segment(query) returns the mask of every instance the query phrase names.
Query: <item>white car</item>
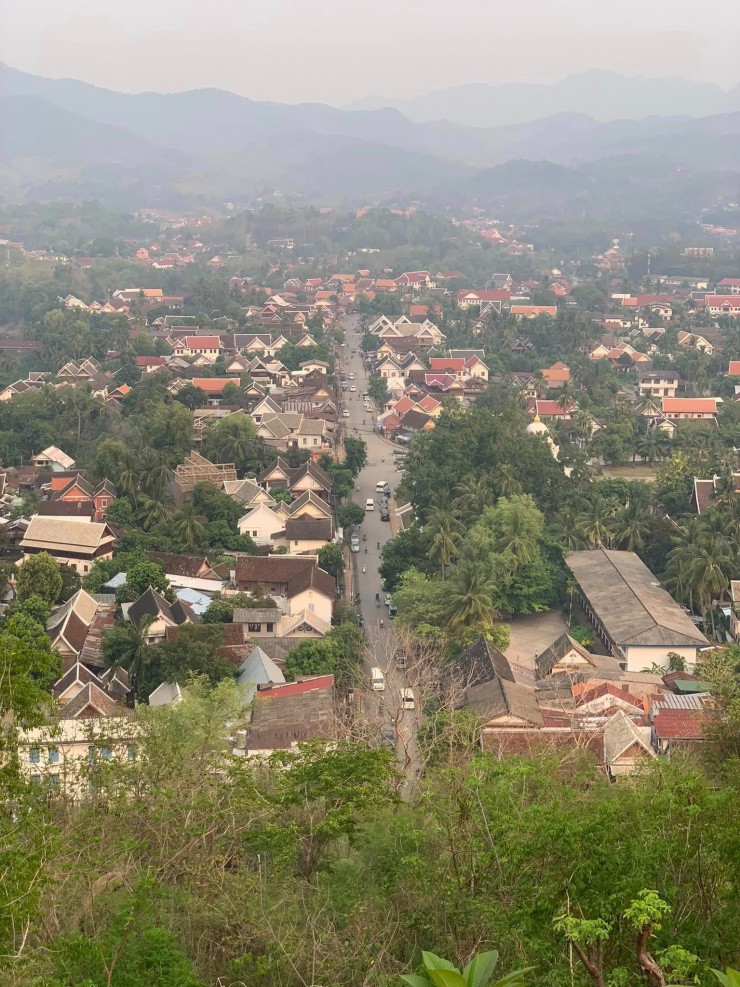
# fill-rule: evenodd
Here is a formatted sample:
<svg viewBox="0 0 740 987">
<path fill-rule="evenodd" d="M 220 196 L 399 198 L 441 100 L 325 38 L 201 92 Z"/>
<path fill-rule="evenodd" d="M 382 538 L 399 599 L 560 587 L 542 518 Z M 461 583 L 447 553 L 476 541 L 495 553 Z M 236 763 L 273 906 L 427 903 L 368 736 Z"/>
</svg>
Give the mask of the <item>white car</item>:
<svg viewBox="0 0 740 987">
<path fill-rule="evenodd" d="M 365 509 L 367 511 L 374 511 L 374 501 L 371 497 L 366 500 Z"/>
<path fill-rule="evenodd" d="M 343 412 L 343 416 L 344 418 L 348 418 L 350 417 L 350 413 L 348 409 L 345 409 Z"/>
<path fill-rule="evenodd" d="M 400 689 L 401 709 L 415 710 L 415 697 L 412 689 L 408 687 Z"/>
<path fill-rule="evenodd" d="M 354 373 L 349 373 L 349 378 L 350 380 L 354 380 L 355 376 Z"/>
<path fill-rule="evenodd" d="M 352 392 L 356 392 L 357 389 L 355 385 L 351 385 L 350 387 L 350 391 Z"/>
<path fill-rule="evenodd" d="M 387 481 L 381 480 L 376 483 L 376 492 L 385 492 L 387 485 Z"/>
<path fill-rule="evenodd" d="M 392 601 L 390 594 L 385 594 L 384 601 L 385 606 L 390 608 Z"/>
</svg>

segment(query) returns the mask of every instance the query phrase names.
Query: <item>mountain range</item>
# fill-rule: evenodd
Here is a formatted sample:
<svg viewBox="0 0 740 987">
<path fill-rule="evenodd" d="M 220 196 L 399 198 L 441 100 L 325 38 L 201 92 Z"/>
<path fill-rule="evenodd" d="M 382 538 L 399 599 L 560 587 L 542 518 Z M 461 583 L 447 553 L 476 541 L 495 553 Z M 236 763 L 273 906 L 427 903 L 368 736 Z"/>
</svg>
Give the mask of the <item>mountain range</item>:
<svg viewBox="0 0 740 987">
<path fill-rule="evenodd" d="M 206 89 L 170 94 L 123 94 L 77 81 L 40 78 L 0 64 L 0 193 L 6 201 L 94 196 L 122 208 L 156 204 L 176 206 L 195 201 L 214 204 L 230 199 L 243 205 L 260 193 L 281 193 L 316 202 L 356 202 L 404 196 L 420 199 L 448 195 L 457 201 L 459 189 L 480 188 L 502 163 L 520 159 L 579 169 L 607 160 L 658 161 L 665 174 L 677 168 L 713 173 L 740 171 L 740 110 L 696 117 L 689 114 L 603 121 L 572 109 L 533 120 L 493 127 L 473 126 L 443 119 L 415 122 L 395 108 L 342 109 L 322 104 L 285 104 L 255 101 L 222 90 Z"/>
<path fill-rule="evenodd" d="M 498 85 L 476 84 L 460 85 L 427 93 L 411 99 L 396 99 L 377 96 L 356 100 L 345 107 L 350 110 L 397 109 L 415 123 L 442 119 L 468 126 L 495 127 L 528 122 L 559 113 L 582 113 L 600 122 L 621 119 L 639 120 L 652 116 L 706 116 L 740 110 L 740 86 L 725 92 L 715 84 L 702 84 L 679 78 L 656 78 L 628 77 L 604 70 L 594 69 L 572 75 L 554 84 L 534 83 L 514 83 Z"/>
</svg>

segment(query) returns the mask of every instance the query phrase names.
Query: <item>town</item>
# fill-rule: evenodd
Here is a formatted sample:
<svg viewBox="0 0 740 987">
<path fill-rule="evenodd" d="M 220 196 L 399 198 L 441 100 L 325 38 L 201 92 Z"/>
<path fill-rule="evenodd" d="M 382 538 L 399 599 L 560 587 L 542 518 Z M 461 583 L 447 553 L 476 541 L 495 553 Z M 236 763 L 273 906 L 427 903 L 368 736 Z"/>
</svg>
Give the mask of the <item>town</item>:
<svg viewBox="0 0 740 987">
<path fill-rule="evenodd" d="M 740 209 L 728 195 L 664 231 L 624 224 L 572 227 L 450 199 L 444 207 L 370 195 L 353 205 L 269 201 L 128 208 L 58 197 L 0 206 L 0 754 L 3 783 L 0 884 L 3 983 L 49 985 L 297 985 L 547 984 L 553 987 L 740 984 L 738 771 L 740 743 Z"/>
</svg>

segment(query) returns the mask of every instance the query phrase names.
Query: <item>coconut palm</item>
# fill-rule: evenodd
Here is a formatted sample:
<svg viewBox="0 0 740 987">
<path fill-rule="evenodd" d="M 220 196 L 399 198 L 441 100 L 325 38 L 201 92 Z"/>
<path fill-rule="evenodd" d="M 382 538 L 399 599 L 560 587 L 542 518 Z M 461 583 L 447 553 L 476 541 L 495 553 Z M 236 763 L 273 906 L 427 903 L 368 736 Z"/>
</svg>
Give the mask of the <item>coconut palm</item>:
<svg viewBox="0 0 740 987">
<path fill-rule="evenodd" d="M 451 508 L 444 506 L 435 506 L 430 510 L 424 532 L 430 537 L 430 546 L 429 551 L 430 557 L 436 560 L 439 564 L 444 579 L 446 569 L 457 554 L 463 533 L 463 528 L 459 520 Z"/>
<path fill-rule="evenodd" d="M 153 455 L 148 462 L 142 477 L 142 487 L 149 498 L 160 501 L 164 500 L 170 489 L 173 473 L 164 456 Z"/>
<path fill-rule="evenodd" d="M 165 501 L 147 496 L 148 495 L 142 495 L 139 500 L 139 506 L 137 512 L 137 517 L 140 521 L 143 528 L 147 531 L 166 520 L 172 514 L 172 509 Z"/>
<path fill-rule="evenodd" d="M 478 519 L 485 509 L 493 505 L 493 493 L 488 483 L 482 478 L 476 480 L 471 478 L 458 485 L 455 489 L 456 497 L 454 505 L 465 522 L 469 524 L 473 523 Z"/>
<path fill-rule="evenodd" d="M 182 538 L 187 549 L 193 551 L 201 547 L 207 537 L 207 519 L 195 511 L 192 505 L 188 505 L 181 512 L 175 526 L 177 534 Z"/>
<path fill-rule="evenodd" d="M 630 551 L 638 551 L 643 548 L 646 536 L 650 529 L 649 516 L 646 511 L 644 505 L 637 500 L 632 500 L 620 510 L 614 518 L 611 530 L 613 543 L 618 547 Z"/>
<path fill-rule="evenodd" d="M 514 473 L 514 468 L 509 464 L 505 464 L 498 469 L 496 473 L 496 477 L 500 494 L 502 496 L 508 497 L 522 492 L 522 486 L 519 480 Z"/>
<path fill-rule="evenodd" d="M 580 536 L 590 545 L 594 547 L 608 545 L 610 542 L 613 519 L 613 508 L 598 495 L 592 495 L 585 503 L 577 519 L 577 529 Z"/>
<path fill-rule="evenodd" d="M 463 559 L 455 569 L 447 594 L 445 609 L 445 620 L 450 629 L 467 626 L 492 624 L 497 615 L 493 601 L 495 586 L 490 575 L 479 562 Z"/>
<path fill-rule="evenodd" d="M 733 557 L 729 554 L 726 542 L 719 535 L 712 535 L 706 542 L 695 550 L 688 567 L 687 578 L 694 588 L 704 613 L 711 610 L 713 601 L 727 589 L 734 562 Z"/>
<path fill-rule="evenodd" d="M 129 674 L 132 694 L 134 701 L 138 699 L 148 645 L 147 641 L 148 627 L 153 619 L 151 615 L 145 615 L 138 624 L 128 620 L 122 627 L 120 633 L 123 640 L 122 647 L 118 650 L 116 666 L 125 668 Z"/>
</svg>

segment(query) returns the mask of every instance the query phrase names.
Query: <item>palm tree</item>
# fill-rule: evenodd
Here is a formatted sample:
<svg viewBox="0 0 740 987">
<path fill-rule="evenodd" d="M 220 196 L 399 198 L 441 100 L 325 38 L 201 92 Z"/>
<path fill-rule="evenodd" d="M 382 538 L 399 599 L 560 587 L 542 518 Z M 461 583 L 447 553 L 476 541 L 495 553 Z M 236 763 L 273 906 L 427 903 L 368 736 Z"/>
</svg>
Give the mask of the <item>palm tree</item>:
<svg viewBox="0 0 740 987">
<path fill-rule="evenodd" d="M 612 509 L 599 495 L 592 495 L 586 502 L 577 520 L 577 526 L 578 534 L 586 540 L 589 545 L 595 547 L 609 544 L 612 520 Z"/>
<path fill-rule="evenodd" d="M 138 700 L 139 693 L 148 644 L 147 639 L 148 628 L 153 618 L 146 614 L 138 624 L 128 620 L 122 627 L 123 646 L 119 652 L 117 665 L 126 669 L 130 675 L 131 690 L 134 700 Z"/>
<path fill-rule="evenodd" d="M 144 530 L 148 531 L 152 528 L 164 521 L 171 515 L 172 510 L 170 506 L 162 500 L 143 495 L 139 501 L 139 508 L 137 512 L 137 517 L 140 521 Z"/>
<path fill-rule="evenodd" d="M 170 489 L 173 473 L 164 456 L 153 455 L 144 473 L 142 485 L 145 492 L 149 497 L 155 500 L 163 500 Z"/>
<path fill-rule="evenodd" d="M 531 563 L 536 556 L 537 547 L 536 539 L 527 524 L 524 512 L 515 511 L 507 518 L 507 529 L 497 538 L 495 546 L 497 552 L 509 552 L 520 565 Z"/>
<path fill-rule="evenodd" d="M 197 514 L 192 505 L 188 505 L 181 512 L 176 524 L 176 532 L 183 540 L 187 549 L 193 551 L 198 549 L 207 538 L 207 520 L 204 516 Z"/>
<path fill-rule="evenodd" d="M 140 462 L 135 452 L 130 448 L 128 448 L 119 465 L 119 468 L 115 480 L 116 487 L 123 493 L 129 495 L 135 503 L 139 490 L 139 468 Z"/>
<path fill-rule="evenodd" d="M 695 551 L 688 568 L 687 578 L 695 589 L 704 613 L 712 609 L 713 600 L 721 595 L 729 584 L 729 574 L 732 570 L 734 561 L 728 550 L 726 542 L 719 535 L 713 535 Z M 713 634 L 717 635 L 712 613 Z"/>
<path fill-rule="evenodd" d="M 643 548 L 646 536 L 650 528 L 649 517 L 643 505 L 637 500 L 633 500 L 624 506 L 614 519 L 611 530 L 614 544 L 618 547 L 631 551 L 638 551 Z"/>
<path fill-rule="evenodd" d="M 446 568 L 457 554 L 462 537 L 463 531 L 461 523 L 451 509 L 443 506 L 435 506 L 430 510 L 425 530 L 430 538 L 429 555 L 438 562 L 444 579 Z"/>
<path fill-rule="evenodd" d="M 496 475 L 498 482 L 499 491 L 501 496 L 508 497 L 522 492 L 522 486 L 518 478 L 515 476 L 513 467 L 509 464 L 505 464 L 499 468 Z"/>
<path fill-rule="evenodd" d="M 497 615 L 493 601 L 495 587 L 492 578 L 482 565 L 471 560 L 464 560 L 455 568 L 454 577 L 449 587 L 445 609 L 445 620 L 450 629 L 466 626 L 492 624 Z"/>
<path fill-rule="evenodd" d="M 477 480 L 471 478 L 458 485 L 455 490 L 457 495 L 454 505 L 459 511 L 463 520 L 469 524 L 475 522 L 485 510 L 493 504 L 493 494 L 489 485 L 483 477 Z"/>
</svg>

